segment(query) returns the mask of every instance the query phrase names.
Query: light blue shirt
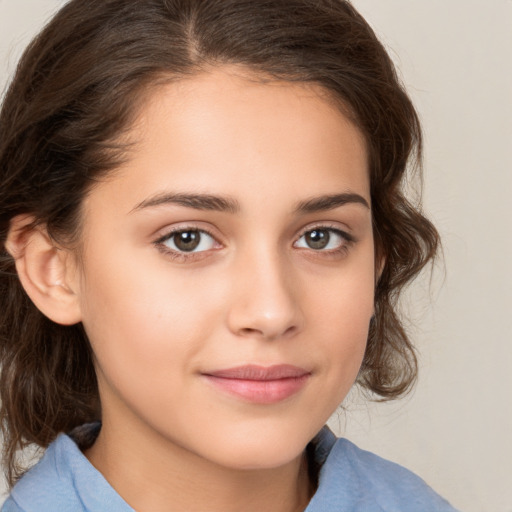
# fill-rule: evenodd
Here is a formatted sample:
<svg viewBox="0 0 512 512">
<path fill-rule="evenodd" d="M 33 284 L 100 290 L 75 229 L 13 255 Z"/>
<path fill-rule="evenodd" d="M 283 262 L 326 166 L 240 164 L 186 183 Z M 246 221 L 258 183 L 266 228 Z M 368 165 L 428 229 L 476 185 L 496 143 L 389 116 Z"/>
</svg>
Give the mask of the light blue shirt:
<svg viewBox="0 0 512 512">
<path fill-rule="evenodd" d="M 405 468 L 357 447 L 346 439 L 337 439 L 326 426 L 316 438 L 315 460 L 321 464 L 318 489 L 304 512 L 457 512 L 454 508 L 438 495 L 421 479 Z M 62 434 L 50 445 L 42 459 L 18 481 L 0 512 L 135 512 L 132 508 L 123 500 L 96 469 L 92 466 L 71 437 Z"/>
</svg>

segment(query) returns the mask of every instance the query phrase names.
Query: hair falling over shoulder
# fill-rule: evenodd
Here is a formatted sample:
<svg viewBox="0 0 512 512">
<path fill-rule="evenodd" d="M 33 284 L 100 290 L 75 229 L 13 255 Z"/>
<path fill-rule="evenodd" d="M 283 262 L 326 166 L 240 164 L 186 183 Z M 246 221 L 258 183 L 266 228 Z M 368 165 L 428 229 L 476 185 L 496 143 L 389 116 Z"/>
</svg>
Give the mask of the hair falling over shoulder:
<svg viewBox="0 0 512 512">
<path fill-rule="evenodd" d="M 59 433 L 100 418 L 100 405 L 91 349 L 82 325 L 62 326 L 47 319 L 28 298 L 18 278 L 13 257 L 7 252 L 6 242 L 13 217 L 26 213 L 33 221 L 28 230 L 42 225 L 57 243 L 72 246 L 80 239 L 80 209 L 84 196 L 95 181 L 116 167 L 126 152 L 120 137 L 136 115 L 136 108 L 153 85 L 199 73 L 219 64 L 239 64 L 270 78 L 320 84 L 363 132 L 368 146 L 376 259 L 384 263 L 375 294 L 375 315 L 371 325 L 366 352 L 358 380 L 360 386 L 381 399 L 393 399 L 409 391 L 417 373 L 415 352 L 396 311 L 400 292 L 436 254 L 439 241 L 435 228 L 422 214 L 420 205 L 411 203 L 404 195 L 403 184 L 408 172 L 420 173 L 422 138 L 418 117 L 398 78 L 392 62 L 366 21 L 345 0 L 87 0 L 70 0 L 26 49 L 5 97 L 0 115 L 0 419 L 3 436 L 3 456 L 11 486 L 23 470 L 16 465 L 16 451 L 32 443 L 45 448 Z"/>
</svg>

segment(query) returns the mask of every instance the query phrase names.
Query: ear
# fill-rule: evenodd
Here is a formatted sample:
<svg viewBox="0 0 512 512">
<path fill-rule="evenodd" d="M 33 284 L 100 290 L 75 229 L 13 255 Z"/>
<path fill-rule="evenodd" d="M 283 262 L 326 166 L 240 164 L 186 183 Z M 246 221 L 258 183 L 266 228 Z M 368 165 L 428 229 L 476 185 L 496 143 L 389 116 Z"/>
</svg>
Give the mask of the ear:
<svg viewBox="0 0 512 512">
<path fill-rule="evenodd" d="M 376 259 L 375 266 L 375 285 L 377 285 L 382 275 L 386 262 L 386 257 L 382 255 L 378 255 Z"/>
<path fill-rule="evenodd" d="M 30 215 L 19 215 L 12 219 L 6 243 L 6 249 L 14 259 L 18 275 L 23 287 L 36 307 L 47 317 L 57 323 L 65 325 L 72 325 L 81 321 L 81 315 L 78 292 L 78 283 L 75 259 L 70 251 L 57 246 L 48 234 L 45 227 L 30 227 L 34 220 Z"/>
</svg>

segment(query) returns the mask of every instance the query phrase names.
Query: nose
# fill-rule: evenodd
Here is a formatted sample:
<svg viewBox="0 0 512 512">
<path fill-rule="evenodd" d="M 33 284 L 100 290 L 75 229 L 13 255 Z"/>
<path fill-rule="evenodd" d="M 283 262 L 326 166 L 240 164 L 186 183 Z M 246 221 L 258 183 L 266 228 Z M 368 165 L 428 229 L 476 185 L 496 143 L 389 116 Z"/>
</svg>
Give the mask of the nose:
<svg viewBox="0 0 512 512">
<path fill-rule="evenodd" d="M 233 291 L 228 318 L 229 329 L 238 336 L 272 340 L 291 337 L 301 330 L 304 324 L 304 316 L 301 307 L 301 296 L 297 280 L 293 273 L 293 268 L 275 253 L 260 254 L 238 262 L 238 267 L 232 276 Z"/>
</svg>

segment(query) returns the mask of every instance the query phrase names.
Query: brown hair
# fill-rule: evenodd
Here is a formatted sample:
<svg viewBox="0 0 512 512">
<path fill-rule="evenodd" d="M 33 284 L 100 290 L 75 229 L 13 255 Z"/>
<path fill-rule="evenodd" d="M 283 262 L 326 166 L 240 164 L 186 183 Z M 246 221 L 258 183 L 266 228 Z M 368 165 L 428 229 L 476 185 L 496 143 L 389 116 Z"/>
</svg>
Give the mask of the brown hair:
<svg viewBox="0 0 512 512">
<path fill-rule="evenodd" d="M 33 442 L 45 448 L 59 432 L 69 431 L 78 425 L 99 418 L 98 390 L 88 340 L 81 325 L 61 326 L 44 317 L 29 300 L 18 279 L 12 257 L 4 249 L 11 218 L 27 212 L 57 240 L 69 242 L 79 234 L 80 207 L 84 195 L 98 177 L 115 168 L 122 151 L 115 142 L 133 118 L 142 93 L 162 77 L 179 78 L 196 73 L 210 65 L 239 64 L 275 79 L 318 83 L 343 103 L 366 138 L 370 160 L 371 194 L 377 255 L 386 259 L 375 291 L 375 316 L 371 323 L 367 349 L 357 383 L 384 400 L 406 393 L 416 378 L 417 358 L 396 312 L 398 292 L 434 257 L 439 240 L 435 229 L 403 195 L 402 186 L 409 162 L 421 160 L 421 130 L 417 115 L 398 79 L 393 64 L 368 24 L 346 0 L 87 0 L 71 0 L 27 48 L 5 98 L 0 117 L 0 305 L 1 423 L 4 439 L 4 456 L 11 485 L 17 476 L 16 450 Z"/>
</svg>

